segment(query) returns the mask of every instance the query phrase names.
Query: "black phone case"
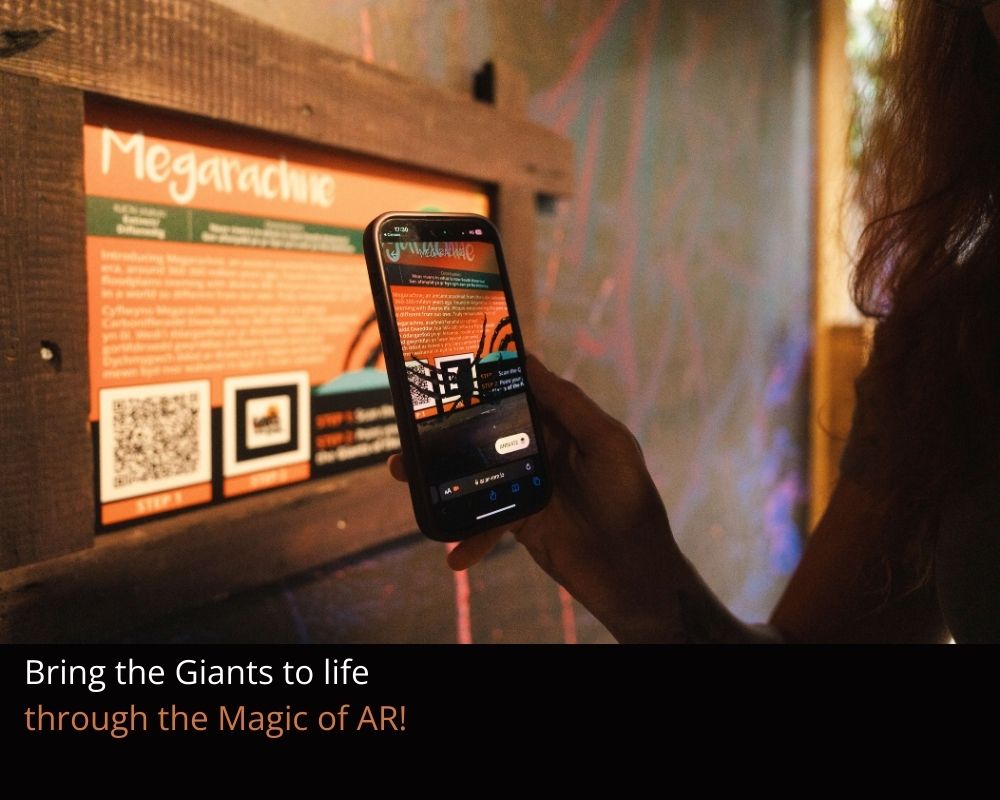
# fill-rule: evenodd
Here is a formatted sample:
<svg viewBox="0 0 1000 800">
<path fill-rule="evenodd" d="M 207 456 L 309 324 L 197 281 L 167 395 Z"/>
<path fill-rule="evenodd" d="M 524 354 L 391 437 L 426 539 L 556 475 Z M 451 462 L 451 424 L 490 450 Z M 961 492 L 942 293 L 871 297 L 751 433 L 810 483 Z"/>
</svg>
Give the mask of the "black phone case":
<svg viewBox="0 0 1000 800">
<path fill-rule="evenodd" d="M 377 232 L 386 221 L 394 218 L 416 220 L 442 220 L 451 219 L 473 221 L 492 230 L 507 296 L 508 306 L 518 338 L 523 343 L 515 306 L 506 275 L 506 267 L 498 232 L 489 219 L 473 214 L 387 212 L 379 216 L 366 227 L 363 236 L 363 246 L 371 287 L 401 445 L 402 456 L 407 473 L 409 490 L 417 524 L 424 535 L 436 541 L 460 541 L 478 532 L 498 527 L 495 522 L 479 522 L 459 531 L 446 530 L 437 524 L 428 495 L 427 484 L 419 458 L 420 448 L 417 430 L 408 402 L 409 396 L 408 379 L 398 343 L 398 334 L 390 306 L 389 291 L 378 250 Z M 551 482 L 546 480 L 541 504 L 507 519 L 508 523 L 535 513 L 545 507 L 551 498 Z M 540 430 L 537 411 L 525 375 L 526 394 L 532 420 L 536 430 Z M 538 459 L 544 466 L 545 475 L 549 473 L 543 438 L 538 435 Z"/>
</svg>

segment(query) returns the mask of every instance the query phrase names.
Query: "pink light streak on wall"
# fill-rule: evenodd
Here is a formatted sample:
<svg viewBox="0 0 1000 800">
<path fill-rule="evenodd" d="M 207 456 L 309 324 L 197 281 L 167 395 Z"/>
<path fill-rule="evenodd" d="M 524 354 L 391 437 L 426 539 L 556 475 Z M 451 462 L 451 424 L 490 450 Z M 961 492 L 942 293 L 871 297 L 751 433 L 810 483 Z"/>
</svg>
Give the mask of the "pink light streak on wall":
<svg viewBox="0 0 1000 800">
<path fill-rule="evenodd" d="M 577 644 L 577 636 L 575 615 L 572 598 L 568 591 L 560 585 L 558 591 L 561 610 L 561 619 L 565 644 Z"/>
<path fill-rule="evenodd" d="M 604 126 L 606 107 L 606 96 L 601 96 L 593 107 L 588 122 L 579 183 L 579 188 L 574 201 L 575 209 L 573 216 L 572 246 L 568 253 L 569 263 L 579 271 L 583 262 L 585 249 L 587 242 L 587 224 L 591 210 L 591 199 L 593 195 L 596 167 Z"/>
<path fill-rule="evenodd" d="M 470 590 L 468 571 L 455 571 L 453 576 L 455 591 L 456 621 L 456 641 L 460 644 L 469 644 L 473 643 L 471 625 Z M 457 545 L 449 542 L 446 546 L 446 552 L 450 552 Z"/>
<path fill-rule="evenodd" d="M 651 84 L 653 45 L 657 31 L 657 23 L 660 13 L 660 1 L 649 3 L 647 14 L 640 21 L 641 27 L 638 45 L 639 63 L 630 119 L 629 138 L 622 195 L 622 255 L 614 265 L 617 285 L 615 337 L 620 375 L 624 388 L 631 392 L 638 388 L 639 372 L 635 339 L 632 288 L 637 269 L 639 238 L 638 220 L 640 211 L 637 195 L 637 184 L 641 156 L 646 140 L 646 114 Z"/>
<path fill-rule="evenodd" d="M 615 14 L 622 5 L 623 0 L 610 0 L 600 15 L 581 38 L 577 51 L 560 81 L 549 91 L 543 102 L 543 106 L 546 116 L 552 116 L 567 90 L 579 77 L 591 58 L 595 48 L 601 40 L 609 26 Z"/>
<path fill-rule="evenodd" d="M 360 20 L 360 28 L 362 52 L 362 59 L 368 63 L 375 63 L 375 57 L 372 36 L 372 27 L 370 15 L 368 8 L 361 8 L 359 12 Z"/>
</svg>

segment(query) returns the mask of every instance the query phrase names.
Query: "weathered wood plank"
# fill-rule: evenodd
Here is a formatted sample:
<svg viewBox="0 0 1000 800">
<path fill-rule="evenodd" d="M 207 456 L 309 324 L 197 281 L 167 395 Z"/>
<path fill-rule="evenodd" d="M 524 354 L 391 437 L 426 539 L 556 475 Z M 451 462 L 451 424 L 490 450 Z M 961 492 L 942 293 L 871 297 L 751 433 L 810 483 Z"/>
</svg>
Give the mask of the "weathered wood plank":
<svg viewBox="0 0 1000 800">
<path fill-rule="evenodd" d="M 572 156 L 569 142 L 549 130 L 484 103 L 414 81 L 264 25 L 203 0 L 80 0 L 71 4 L 54 0 L 1 0 L 0 30 L 46 32 L 33 47 L 0 59 L 0 68 L 64 85 L 286 135 L 400 163 L 491 183 L 510 181 L 530 184 L 540 191 L 564 195 L 572 188 Z"/>
<path fill-rule="evenodd" d="M 377 465 L 345 475 L 241 499 L 204 512 L 197 512 L 141 524 L 125 531 L 101 535 L 93 548 L 50 561 L 0 572 L 0 642 L 52 642 L 109 639 L 170 612 L 179 611 L 311 569 L 387 539 L 416 529 L 406 487 L 390 478 L 385 466 Z"/>
<path fill-rule="evenodd" d="M 500 184 L 497 189 L 494 215 L 501 233 L 519 320 L 528 348 L 539 347 L 535 342 L 535 285 L 536 197 L 540 190 L 535 184 L 509 179 Z M 499 59 L 490 64 L 492 102 L 501 113 L 510 118 L 523 118 L 526 113 L 529 94 L 526 77 L 506 61 Z"/>
<path fill-rule="evenodd" d="M 828 439 L 827 452 L 827 472 L 830 482 L 826 490 L 831 492 L 839 476 L 840 461 L 850 432 L 856 403 L 855 382 L 867 363 L 871 329 L 864 325 L 850 325 L 840 324 L 827 327 L 825 333 L 828 338 L 829 356 L 828 392 L 824 418 L 824 432 Z"/>
<path fill-rule="evenodd" d="M 535 341 L 536 324 L 535 287 L 535 242 L 536 238 L 535 193 L 531 187 L 505 184 L 498 186 L 494 216 L 502 236 L 504 253 L 506 258 L 511 286 L 515 299 L 517 312 L 527 348 L 536 349 L 541 345 Z"/>
</svg>

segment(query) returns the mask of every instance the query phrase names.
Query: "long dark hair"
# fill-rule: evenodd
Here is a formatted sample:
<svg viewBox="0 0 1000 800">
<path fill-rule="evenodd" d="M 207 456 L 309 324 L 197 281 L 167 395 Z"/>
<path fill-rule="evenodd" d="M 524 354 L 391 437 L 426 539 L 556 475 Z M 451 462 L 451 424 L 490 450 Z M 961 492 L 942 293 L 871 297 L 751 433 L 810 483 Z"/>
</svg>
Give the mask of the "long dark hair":
<svg viewBox="0 0 1000 800">
<path fill-rule="evenodd" d="M 865 467 L 865 479 L 882 500 L 887 575 L 894 591 L 918 586 L 932 574 L 938 510 L 947 494 L 996 465 L 1000 412 L 1000 306 L 1000 71 L 1000 48 L 978 9 L 956 10 L 930 0 L 900 1 L 877 77 L 880 82 L 876 109 L 860 160 L 858 197 L 866 222 L 852 284 L 855 302 L 864 314 L 879 319 L 871 361 L 856 385 L 869 437 L 878 443 Z"/>
</svg>

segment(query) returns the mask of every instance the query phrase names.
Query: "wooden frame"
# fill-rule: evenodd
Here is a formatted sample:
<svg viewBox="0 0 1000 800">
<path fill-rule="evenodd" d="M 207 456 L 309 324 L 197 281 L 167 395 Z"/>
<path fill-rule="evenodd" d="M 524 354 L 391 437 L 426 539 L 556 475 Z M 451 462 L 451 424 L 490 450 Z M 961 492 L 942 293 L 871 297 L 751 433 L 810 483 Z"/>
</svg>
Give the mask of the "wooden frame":
<svg viewBox="0 0 1000 800">
<path fill-rule="evenodd" d="M 826 509 L 839 475 L 840 458 L 850 427 L 854 403 L 854 382 L 865 364 L 871 328 L 862 323 L 846 293 L 851 271 L 850 252 L 846 242 L 845 202 L 850 181 L 847 144 L 850 124 L 851 75 L 846 46 L 848 31 L 847 11 L 843 3 L 820 3 L 819 13 L 819 38 L 817 69 L 815 139 L 816 143 L 814 229 L 814 276 L 813 335 L 814 343 L 810 399 L 809 530 L 814 530 Z M 853 316 L 857 324 L 849 324 Z"/>
<path fill-rule="evenodd" d="M 85 93 L 93 93 L 290 137 L 353 153 L 494 186 L 497 218 L 511 263 L 530 266 L 511 273 L 529 337 L 532 325 L 534 205 L 537 194 L 567 194 L 572 186 L 572 150 L 566 140 L 524 118 L 525 83 L 515 72 L 496 64 L 493 105 L 426 86 L 268 27 L 203 0 L 82 0 L 75 2 L 0 0 L 0 366 L 0 633 L 2 641 L 50 641 L 109 637 L 163 614 L 299 572 L 415 529 L 405 490 L 390 480 L 383 467 L 372 467 L 94 537 L 94 463 L 87 419 L 88 385 L 82 137 Z"/>
</svg>

